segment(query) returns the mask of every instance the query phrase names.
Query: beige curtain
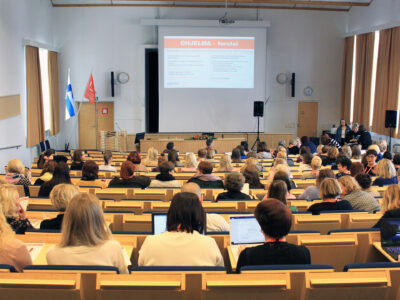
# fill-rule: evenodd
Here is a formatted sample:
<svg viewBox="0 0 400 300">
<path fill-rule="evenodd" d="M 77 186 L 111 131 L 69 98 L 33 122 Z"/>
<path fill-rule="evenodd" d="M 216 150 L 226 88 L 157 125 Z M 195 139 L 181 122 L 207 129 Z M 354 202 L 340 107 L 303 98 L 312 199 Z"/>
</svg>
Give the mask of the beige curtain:
<svg viewBox="0 0 400 300">
<path fill-rule="evenodd" d="M 38 48 L 30 46 L 26 46 L 25 50 L 26 56 L 26 76 L 27 98 L 27 146 L 28 148 L 36 145 L 45 140 L 44 119 L 42 96 L 40 71 L 39 52 Z"/>
<path fill-rule="evenodd" d="M 58 68 L 58 56 L 57 52 L 49 51 L 48 54 L 48 64 L 49 84 L 50 106 L 50 135 L 53 136 L 57 134 L 60 130 L 60 120 L 59 97 L 59 91 Z"/>
<path fill-rule="evenodd" d="M 377 133 L 387 135 L 389 135 L 389 129 L 385 129 L 385 110 L 397 110 L 398 104 L 398 95 L 400 71 L 400 40 L 399 36 L 400 32 L 400 27 L 380 31 L 379 51 L 378 56 L 376 82 L 375 99 L 372 130 Z"/>
<path fill-rule="evenodd" d="M 353 111 L 353 122 L 365 125 L 369 130 L 370 126 L 371 89 L 373 64 L 374 44 L 375 32 L 359 35 L 357 37 L 356 55 L 355 78 L 354 100 Z"/>
<path fill-rule="evenodd" d="M 341 117 L 347 120 L 351 119 L 350 118 L 351 93 L 352 74 L 353 56 L 354 40 L 354 36 L 345 38 L 343 58 L 342 69 L 342 82 L 341 105 Z"/>
</svg>

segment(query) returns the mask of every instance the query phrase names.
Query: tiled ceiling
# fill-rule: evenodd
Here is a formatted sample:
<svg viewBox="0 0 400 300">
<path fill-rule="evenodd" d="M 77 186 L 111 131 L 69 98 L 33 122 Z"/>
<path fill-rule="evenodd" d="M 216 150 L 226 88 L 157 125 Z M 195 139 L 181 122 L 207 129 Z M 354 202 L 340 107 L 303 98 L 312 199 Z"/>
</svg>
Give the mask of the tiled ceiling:
<svg viewBox="0 0 400 300">
<path fill-rule="evenodd" d="M 353 7 L 368 7 L 373 0 L 228 0 L 228 8 L 243 8 L 266 9 L 308 10 L 323 11 L 342 11 L 347 12 Z M 54 7 L 90 7 L 103 6 L 107 7 L 118 6 L 140 6 L 169 7 L 224 7 L 224 0 L 205 0 L 201 1 L 197 0 L 183 0 L 178 1 L 164 0 L 50 0 Z"/>
</svg>

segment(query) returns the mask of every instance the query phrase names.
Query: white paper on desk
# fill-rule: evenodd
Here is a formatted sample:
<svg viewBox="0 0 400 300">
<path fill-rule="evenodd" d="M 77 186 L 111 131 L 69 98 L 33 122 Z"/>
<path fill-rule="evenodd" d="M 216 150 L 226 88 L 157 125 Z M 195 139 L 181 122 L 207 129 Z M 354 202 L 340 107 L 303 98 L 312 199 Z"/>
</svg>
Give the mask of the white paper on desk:
<svg viewBox="0 0 400 300">
<path fill-rule="evenodd" d="M 44 243 L 25 243 L 26 246 L 31 257 L 33 263 L 35 261 L 42 249 L 44 245 Z"/>
<path fill-rule="evenodd" d="M 19 197 L 19 202 L 24 211 L 27 211 L 28 201 L 29 203 L 29 197 L 21 197 L 20 199 Z"/>
<path fill-rule="evenodd" d="M 133 265 L 132 264 L 130 260 L 130 257 L 128 255 L 125 247 L 122 247 L 123 252 L 122 250 L 124 260 L 127 266 Z"/>
<path fill-rule="evenodd" d="M 241 192 L 246 194 L 249 195 L 249 183 L 245 183 L 241 191 Z"/>
</svg>

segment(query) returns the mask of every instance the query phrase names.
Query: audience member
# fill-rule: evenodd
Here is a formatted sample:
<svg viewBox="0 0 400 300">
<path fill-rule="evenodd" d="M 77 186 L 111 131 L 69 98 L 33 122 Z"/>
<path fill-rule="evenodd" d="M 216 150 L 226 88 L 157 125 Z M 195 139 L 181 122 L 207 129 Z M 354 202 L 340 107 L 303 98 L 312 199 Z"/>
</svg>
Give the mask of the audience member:
<svg viewBox="0 0 400 300">
<path fill-rule="evenodd" d="M 245 156 L 247 156 L 248 151 L 249 153 L 248 142 L 246 141 L 241 141 L 240 147 L 243 147 L 244 155 Z M 242 157 L 242 158 L 246 158 L 247 157 Z M 241 155 L 243 156 L 243 154 Z"/>
<path fill-rule="evenodd" d="M 357 210 L 364 210 L 370 213 L 372 213 L 381 209 L 379 204 L 375 198 L 368 193 L 361 190 L 361 188 L 357 182 L 354 177 L 348 176 L 343 176 L 338 180 L 342 191 L 341 196 L 342 200 L 346 200 L 350 203 L 353 208 Z"/>
<path fill-rule="evenodd" d="M 63 220 L 65 211 L 68 205 L 71 200 L 75 195 L 79 194 L 79 189 L 77 186 L 70 184 L 59 184 L 53 188 L 50 194 L 50 198 L 51 202 L 55 208 L 59 213 L 56 218 L 45 220 L 42 221 L 40 225 L 40 229 L 45 229 L 60 230 L 62 225 Z"/>
<path fill-rule="evenodd" d="M 352 155 L 352 151 L 350 146 L 349 145 L 345 145 L 343 146 L 342 147 L 342 154 L 348 158 L 351 159 Z"/>
<path fill-rule="evenodd" d="M 323 169 L 322 171 L 321 169 L 316 179 L 316 185 L 311 185 L 306 188 L 302 194 L 298 196 L 298 199 L 303 199 L 309 201 L 320 199 L 320 186 L 322 182 L 325 178 L 335 178 L 335 176 L 332 170 L 328 169 Z"/>
<path fill-rule="evenodd" d="M 387 151 L 383 153 L 383 158 L 386 159 L 390 160 L 391 161 L 393 160 L 393 156 L 391 152 Z"/>
<path fill-rule="evenodd" d="M 309 250 L 305 247 L 287 243 L 284 238 L 290 231 L 292 223 L 292 214 L 289 208 L 279 200 L 275 199 L 269 199 L 260 202 L 257 206 L 254 213 L 257 220 L 265 237 L 265 243 L 259 246 L 251 247 L 245 249 L 240 253 L 237 264 L 237 272 L 239 273 L 242 266 L 251 265 L 291 264 L 311 264 L 311 258 Z"/>
<path fill-rule="evenodd" d="M 378 163 L 376 167 L 376 174 L 378 177 L 374 180 L 373 185 L 376 186 L 380 186 L 380 187 L 393 184 L 398 184 L 398 179 L 396 175 L 396 171 L 394 165 L 390 160 L 386 159 L 381 159 Z"/>
<path fill-rule="evenodd" d="M 131 151 L 127 158 L 127 161 L 129 161 L 133 163 L 135 167 L 135 172 L 143 172 L 147 173 L 148 171 L 148 169 L 143 165 L 141 163 L 142 160 L 140 154 L 136 151 Z M 168 155 L 169 157 L 169 152 Z"/>
<path fill-rule="evenodd" d="M 349 175 L 350 177 L 351 173 L 350 171 L 352 163 L 350 159 L 346 156 L 342 155 L 344 156 L 338 156 L 337 161 L 336 159 L 336 164 L 339 172 L 336 174 L 336 178 L 338 179 L 343 176 Z"/>
<path fill-rule="evenodd" d="M 135 169 L 135 165 L 130 161 L 129 162 L 128 160 L 123 163 L 122 163 L 120 171 L 120 178 L 116 177 L 113 178 L 110 182 L 108 187 L 123 187 L 140 188 L 144 189 L 148 187 L 150 185 L 151 181 L 150 177 L 139 175 L 141 176 L 134 176 Z"/>
<path fill-rule="evenodd" d="M 393 163 L 395 166 L 396 172 L 400 167 L 400 154 L 395 154 L 393 158 Z"/>
<path fill-rule="evenodd" d="M 376 158 L 376 162 L 377 162 L 382 159 L 382 154 L 380 152 L 380 147 L 376 144 L 371 144 L 368 148 L 368 150 L 373 150 L 377 153 Z"/>
<path fill-rule="evenodd" d="M 273 181 L 278 180 L 282 180 L 287 184 L 287 188 L 288 192 L 286 197 L 288 198 L 286 199 L 296 199 L 296 197 L 290 193 L 291 189 L 296 187 L 296 184 L 292 181 L 290 180 L 287 172 L 283 171 L 279 171 L 274 174 Z"/>
<path fill-rule="evenodd" d="M 352 128 L 352 130 L 348 131 L 346 134 L 346 140 L 345 138 L 346 143 L 353 144 L 357 144 L 358 142 L 358 133 L 359 127 L 358 123 L 353 123 Z"/>
<path fill-rule="evenodd" d="M 167 231 L 157 235 L 148 235 L 145 240 L 139 252 L 138 266 L 223 266 L 224 264 L 222 255 L 214 239 L 208 236 L 202 234 L 205 229 L 205 213 L 197 195 L 192 193 L 185 192 L 176 194 L 172 199 L 167 215 Z"/>
<path fill-rule="evenodd" d="M 298 155 L 299 153 L 300 148 L 299 147 L 301 146 L 301 142 L 299 138 L 295 138 L 297 139 L 292 139 L 289 141 L 288 150 L 288 154 L 291 155 Z"/>
<path fill-rule="evenodd" d="M 312 170 L 311 163 L 313 158 L 313 154 L 310 152 L 306 152 L 301 155 L 301 157 L 302 161 L 300 163 L 298 169 L 299 172 L 311 171 Z"/>
<path fill-rule="evenodd" d="M 247 152 L 245 151 L 245 147 L 242 145 L 238 145 L 237 147 L 240 151 L 240 158 L 242 159 L 246 159 L 247 157 Z"/>
<path fill-rule="evenodd" d="M 365 155 L 367 163 L 365 164 L 364 165 L 364 173 L 368 174 L 371 176 L 375 176 L 377 171 L 376 170 L 376 166 L 377 152 L 374 150 L 367 150 L 366 155 Z"/>
<path fill-rule="evenodd" d="M 84 151 L 80 150 L 75 150 L 73 153 L 71 167 L 70 169 L 73 170 L 82 170 L 83 165 L 86 159 L 86 155 Z"/>
<path fill-rule="evenodd" d="M 230 172 L 234 171 L 234 169 L 231 163 L 231 159 L 230 155 L 225 154 L 223 155 L 222 155 L 220 159 L 218 168 L 216 168 L 216 171 L 219 172 Z"/>
<path fill-rule="evenodd" d="M 43 169 L 41 173 L 39 178 L 35 181 L 34 185 L 41 185 L 45 182 L 47 182 L 51 180 L 53 176 L 54 171 L 57 164 L 58 163 L 53 160 L 49 160 L 43 165 Z"/>
<path fill-rule="evenodd" d="M 259 142 L 257 145 L 257 157 L 260 159 L 267 159 L 272 158 L 272 156 L 270 152 L 267 148 L 267 146 L 266 142 Z"/>
<path fill-rule="evenodd" d="M 248 183 L 250 189 L 265 189 L 265 185 L 260 182 L 260 174 L 258 169 L 257 166 L 253 165 L 248 165 L 243 171 L 243 175 L 245 179 L 245 183 Z"/>
<path fill-rule="evenodd" d="M 168 161 L 173 163 L 175 167 L 183 167 L 184 165 L 179 159 L 179 155 L 177 151 L 175 150 L 170 150 L 168 154 Z"/>
<path fill-rule="evenodd" d="M 331 166 L 335 164 L 336 162 L 337 156 L 339 155 L 339 151 L 338 148 L 334 147 L 330 147 L 329 149 L 326 157 L 321 157 L 322 159 L 322 165 L 325 166 Z"/>
<path fill-rule="evenodd" d="M 212 138 L 208 138 L 206 141 L 206 148 L 207 152 L 208 150 L 212 150 L 215 152 L 213 153 L 218 153 L 218 152 L 214 147 L 214 139 Z"/>
<path fill-rule="evenodd" d="M 231 159 L 233 163 L 241 163 L 241 150 L 238 148 L 234 148 L 232 151 L 231 155 Z"/>
<path fill-rule="evenodd" d="M 229 173 L 225 178 L 225 190 L 226 188 L 227 192 L 220 193 L 217 197 L 216 200 L 228 199 L 241 200 L 251 200 L 250 196 L 246 194 L 241 192 L 245 182 L 245 180 L 244 176 L 240 173 L 235 172 L 233 173 Z"/>
<path fill-rule="evenodd" d="M 364 125 L 360 125 L 359 128 L 359 143 L 361 146 L 362 150 L 366 150 L 372 143 L 371 134 L 366 130 Z"/>
<path fill-rule="evenodd" d="M 205 161 L 212 162 L 210 163 L 215 163 L 219 162 L 218 160 L 214 159 L 215 155 L 215 151 L 211 149 L 208 149 L 207 152 Z"/>
<path fill-rule="evenodd" d="M 174 149 L 174 142 L 168 142 L 166 146 L 166 149 L 162 152 L 166 154 L 167 154 L 172 150 Z"/>
<path fill-rule="evenodd" d="M 286 205 L 287 205 L 287 197 L 288 193 L 287 186 L 286 182 L 282 180 L 274 180 L 270 185 L 268 191 L 268 196 L 269 197 L 264 200 L 273 199 L 277 199 L 279 200 Z M 296 206 L 289 206 L 290 210 L 293 212 L 297 212 L 298 210 Z"/>
<path fill-rule="evenodd" d="M 104 164 L 99 166 L 99 171 L 115 172 L 117 171 L 115 167 L 113 165 L 112 167 L 113 156 L 112 158 L 112 153 L 110 150 L 106 150 L 104 153 L 103 157 L 104 161 Z"/>
<path fill-rule="evenodd" d="M 252 157 L 248 157 L 244 165 L 240 168 L 240 172 L 243 173 L 244 169 L 249 166 L 256 166 L 259 172 L 261 172 L 265 171 L 263 167 L 260 165 L 257 159 L 257 158 Z M 251 153 L 250 151 L 249 153 Z"/>
<path fill-rule="evenodd" d="M 53 158 L 55 154 L 55 150 L 53 149 L 48 149 L 41 154 L 38 159 L 37 164 L 38 169 L 43 169 L 44 165 L 49 161 L 53 160 Z"/>
<path fill-rule="evenodd" d="M 125 252 L 119 242 L 112 239 L 112 236 L 104 218 L 103 211 L 96 196 L 82 193 L 74 196 L 68 206 L 63 220 L 62 229 L 61 242 L 57 245 L 49 249 L 46 256 L 48 265 L 100 265 L 117 267 L 120 273 L 128 273 L 128 269 L 126 263 L 127 258 Z"/>
<path fill-rule="evenodd" d="M 29 187 L 31 184 L 31 174 L 29 169 L 26 169 L 24 165 L 20 160 L 16 159 L 11 159 L 8 163 L 7 167 L 6 168 L 6 172 L 5 181 L 10 184 L 19 185 L 23 185 L 24 187 L 25 195 L 29 196 Z"/>
<path fill-rule="evenodd" d="M 346 136 L 351 130 L 350 126 L 347 123 L 345 119 L 341 119 L 340 121 L 340 125 L 337 130 L 335 136 L 336 141 L 342 146 L 344 145 L 346 140 Z"/>
<path fill-rule="evenodd" d="M 360 162 L 354 162 L 351 164 L 350 171 L 350 175 L 353 177 L 361 173 L 364 173 L 364 167 L 362 163 Z"/>
<path fill-rule="evenodd" d="M 177 187 L 179 188 L 181 186 L 178 180 L 175 179 L 174 174 L 174 164 L 171 162 L 164 161 L 159 165 L 159 169 L 160 173 L 154 178 L 156 179 L 151 180 L 150 187 Z"/>
<path fill-rule="evenodd" d="M 55 186 L 62 183 L 71 184 L 71 181 L 68 164 L 61 162 L 56 165 L 56 166 L 54 170 L 53 176 L 51 180 L 42 184 L 39 190 L 39 197 L 49 197 L 51 191 L 54 187 Z"/>
<path fill-rule="evenodd" d="M 18 234 L 24 234 L 26 230 L 32 228 L 30 221 L 26 217 L 26 213 L 20 202 L 18 190 L 14 185 L 10 184 L 4 184 L 0 186 L 0 206 L 2 207 L 3 213 L 8 223 L 14 231 Z"/>
<path fill-rule="evenodd" d="M 311 161 L 311 172 L 303 172 L 302 175 L 302 179 L 313 179 L 317 177 L 319 173 L 322 163 L 322 161 L 320 157 L 318 156 L 314 156 Z"/>
<path fill-rule="evenodd" d="M 197 169 L 197 173 L 190 179 L 189 178 L 188 182 L 194 182 L 198 184 L 201 188 L 224 188 L 223 182 L 222 182 L 221 178 L 216 176 L 212 174 L 213 169 L 213 165 L 210 163 L 205 161 L 201 161 L 198 165 Z"/>
<path fill-rule="evenodd" d="M 199 164 L 200 162 L 205 160 L 206 159 L 207 151 L 204 149 L 199 149 L 198 152 L 198 160 Z"/>
<path fill-rule="evenodd" d="M 360 186 L 363 191 L 368 193 L 375 198 L 380 197 L 380 193 L 378 191 L 371 189 L 372 179 L 371 181 L 371 176 L 367 174 L 365 174 L 361 172 L 354 176 L 356 180 Z"/>
<path fill-rule="evenodd" d="M 198 163 L 196 157 L 194 153 L 187 153 L 185 159 L 184 167 L 181 168 L 181 172 L 196 172 Z"/>
<path fill-rule="evenodd" d="M 150 147 L 147 151 L 147 155 L 145 159 L 142 160 L 142 164 L 147 167 L 157 167 L 159 164 L 158 160 L 158 156 L 159 154 L 157 149 L 153 147 Z"/>
<path fill-rule="evenodd" d="M 356 162 L 361 162 L 361 146 L 359 145 L 354 145 L 351 147 L 352 155 L 351 159 L 353 163 Z"/>
<path fill-rule="evenodd" d="M 340 200 L 338 199 L 342 191 L 337 180 L 333 178 L 325 178 L 320 185 L 320 197 L 324 202 L 312 204 L 308 209 L 313 215 L 318 215 L 321 211 L 338 210 L 353 210 L 352 205 L 346 200 Z M 350 176 L 346 176 L 341 178 L 346 178 Z"/>
<path fill-rule="evenodd" d="M 341 150 L 341 146 L 339 142 L 334 139 L 330 137 L 328 133 L 324 133 L 321 137 L 321 142 L 323 145 L 327 145 L 331 147 L 336 147 L 340 152 Z"/>
<path fill-rule="evenodd" d="M 4 264 L 13 266 L 17 272 L 22 272 L 23 268 L 28 265 L 32 265 L 32 260 L 27 248 L 25 244 L 21 241 L 15 238 L 15 234 L 10 226 L 6 220 L 5 216 L 4 216 L 2 207 L 0 204 L 0 264 Z"/>
<path fill-rule="evenodd" d="M 82 175 L 81 180 L 77 183 L 75 183 L 79 186 L 87 186 L 92 187 L 90 186 L 105 188 L 107 187 L 107 182 L 106 184 L 105 180 L 98 179 L 99 167 L 95 161 L 91 160 L 86 160 L 82 168 Z"/>
<path fill-rule="evenodd" d="M 301 149 L 302 148 L 307 146 L 308 147 L 309 147 L 311 153 L 315 153 L 317 152 L 316 149 L 316 145 L 309 140 L 311 139 L 307 136 L 303 136 L 302 138 L 301 136 L 301 144 L 300 151 Z"/>
<path fill-rule="evenodd" d="M 395 184 L 392 185 L 388 186 L 385 191 L 382 203 L 382 213 L 384 213 L 380 220 L 373 226 L 375 228 L 380 228 L 385 219 L 400 219 L 400 190 L 399 185 Z"/>
</svg>

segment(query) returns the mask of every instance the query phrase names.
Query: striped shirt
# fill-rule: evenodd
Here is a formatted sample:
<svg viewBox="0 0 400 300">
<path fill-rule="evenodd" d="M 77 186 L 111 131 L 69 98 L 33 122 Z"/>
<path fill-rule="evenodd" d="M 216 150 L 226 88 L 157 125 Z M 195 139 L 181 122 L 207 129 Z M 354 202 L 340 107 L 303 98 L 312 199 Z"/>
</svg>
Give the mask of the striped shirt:
<svg viewBox="0 0 400 300">
<path fill-rule="evenodd" d="M 338 148 L 339 152 L 340 151 L 342 150 L 340 144 L 334 139 L 330 138 L 328 145 L 329 146 Z"/>
</svg>

